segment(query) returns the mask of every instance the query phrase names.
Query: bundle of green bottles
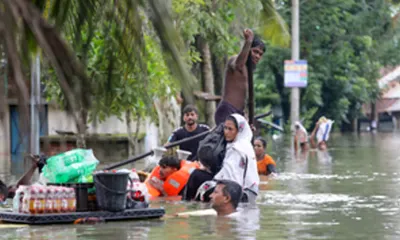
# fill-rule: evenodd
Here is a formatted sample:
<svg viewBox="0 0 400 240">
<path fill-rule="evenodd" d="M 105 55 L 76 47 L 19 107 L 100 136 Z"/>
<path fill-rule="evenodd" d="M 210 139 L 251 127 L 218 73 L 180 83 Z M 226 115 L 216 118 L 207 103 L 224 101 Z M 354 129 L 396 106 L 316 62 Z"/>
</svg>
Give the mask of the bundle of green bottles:
<svg viewBox="0 0 400 240">
<path fill-rule="evenodd" d="M 92 149 L 74 149 L 48 158 L 46 164 L 43 169 L 43 174 L 47 181 L 53 183 L 88 183 L 93 182 L 92 173 L 96 168 L 99 162 L 94 155 Z"/>
</svg>

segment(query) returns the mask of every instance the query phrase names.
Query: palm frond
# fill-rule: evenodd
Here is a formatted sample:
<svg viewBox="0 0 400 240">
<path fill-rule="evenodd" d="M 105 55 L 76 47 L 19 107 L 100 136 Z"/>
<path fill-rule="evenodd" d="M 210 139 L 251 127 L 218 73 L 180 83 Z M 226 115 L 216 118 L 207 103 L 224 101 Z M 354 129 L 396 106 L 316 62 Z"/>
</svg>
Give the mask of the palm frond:
<svg viewBox="0 0 400 240">
<path fill-rule="evenodd" d="M 12 78 L 16 85 L 18 92 L 20 108 L 23 122 L 21 122 L 22 132 L 28 133 L 29 119 L 29 98 L 28 89 L 26 85 L 26 80 L 21 58 L 17 46 L 17 38 L 16 34 L 11 30 L 16 27 L 18 27 L 18 22 L 12 16 L 16 14 L 15 10 L 5 6 L 2 13 L 0 10 L 0 33 L 1 31 L 4 43 L 4 48 L 6 52 L 7 59 L 12 68 Z M 7 104 L 5 102 L 1 104 Z"/>
<path fill-rule="evenodd" d="M 183 50 L 177 46 L 184 46 L 184 45 L 177 32 L 173 25 L 173 22 L 166 5 L 166 1 L 162 0 L 148 0 L 153 14 L 151 20 L 155 29 L 159 36 L 164 50 L 168 53 L 170 60 L 167 60 L 168 66 L 170 68 L 173 75 L 176 76 L 180 83 L 185 97 L 189 102 L 193 102 L 192 86 L 193 86 L 195 81 L 193 75 L 189 73 L 187 64 L 182 60 L 181 56 Z"/>
<path fill-rule="evenodd" d="M 86 128 L 77 115 L 82 108 L 87 109 L 90 104 L 90 100 L 85 93 L 91 90 L 84 87 L 87 86 L 87 79 L 85 73 L 75 57 L 65 43 L 60 37 L 57 31 L 43 19 L 38 9 L 30 2 L 22 0 L 4 0 L 6 6 L 10 9 L 13 14 L 13 19 L 16 21 L 23 21 L 29 27 L 37 42 L 52 65 L 59 79 L 60 86 L 66 98 L 68 103 L 71 107 L 71 113 L 74 117 L 77 123 L 78 128 Z M 21 71 L 13 70 L 14 74 L 22 72 Z M 12 65 L 18 64 L 18 61 L 13 61 Z M 22 85 L 17 87 L 20 89 L 25 89 Z M 21 95 L 28 96 L 27 91 Z M 11 32 L 5 35 L 12 34 Z M 10 28 L 10 30 L 16 28 Z"/>
<path fill-rule="evenodd" d="M 263 8 L 260 21 L 260 31 L 265 39 L 267 39 L 272 45 L 284 47 L 289 47 L 290 45 L 291 36 L 289 32 L 287 24 L 279 14 L 276 9 L 273 0 L 263 0 L 262 3 Z"/>
</svg>

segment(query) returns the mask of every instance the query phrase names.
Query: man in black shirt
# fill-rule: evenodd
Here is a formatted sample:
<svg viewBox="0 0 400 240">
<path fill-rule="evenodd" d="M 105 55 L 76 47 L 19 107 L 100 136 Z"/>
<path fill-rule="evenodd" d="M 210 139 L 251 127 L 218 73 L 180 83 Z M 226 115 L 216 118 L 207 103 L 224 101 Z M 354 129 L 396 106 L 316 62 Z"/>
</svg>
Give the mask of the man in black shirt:
<svg viewBox="0 0 400 240">
<path fill-rule="evenodd" d="M 198 117 L 198 112 L 197 108 L 191 105 L 187 105 L 183 111 L 183 120 L 186 124 L 184 126 L 176 129 L 168 139 L 168 143 L 170 143 L 184 139 L 189 137 L 194 136 L 206 131 L 209 131 L 209 127 L 206 125 L 197 123 Z M 186 159 L 192 161 L 197 160 L 197 152 L 200 141 L 204 139 L 205 135 L 204 137 L 199 138 L 179 145 L 179 149 L 191 152 L 192 154 Z"/>
</svg>

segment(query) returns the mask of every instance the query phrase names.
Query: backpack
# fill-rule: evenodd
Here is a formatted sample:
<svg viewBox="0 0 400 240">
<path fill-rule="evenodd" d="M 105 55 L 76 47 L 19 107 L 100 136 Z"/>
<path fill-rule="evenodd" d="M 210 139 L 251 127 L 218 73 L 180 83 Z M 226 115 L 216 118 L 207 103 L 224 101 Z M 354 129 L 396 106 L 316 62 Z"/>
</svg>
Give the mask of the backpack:
<svg viewBox="0 0 400 240">
<path fill-rule="evenodd" d="M 210 148 L 211 149 L 210 156 L 211 154 L 212 163 L 210 167 L 211 172 L 215 175 L 222 168 L 222 164 L 225 156 L 226 147 L 226 143 L 224 135 L 224 125 L 225 124 L 221 123 L 201 141 L 199 143 L 199 149 L 206 146 Z"/>
</svg>

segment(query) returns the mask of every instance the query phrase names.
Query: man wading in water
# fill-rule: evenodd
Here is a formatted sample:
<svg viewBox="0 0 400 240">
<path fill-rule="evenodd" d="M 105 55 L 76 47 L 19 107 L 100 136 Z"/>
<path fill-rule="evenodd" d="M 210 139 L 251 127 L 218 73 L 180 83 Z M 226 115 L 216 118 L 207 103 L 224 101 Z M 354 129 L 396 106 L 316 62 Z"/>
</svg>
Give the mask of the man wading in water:
<svg viewBox="0 0 400 240">
<path fill-rule="evenodd" d="M 245 42 L 240 53 L 236 56 L 229 58 L 227 65 L 225 75 L 224 87 L 222 99 L 215 113 L 215 121 L 217 125 L 224 122 L 226 118 L 232 114 L 237 113 L 243 115 L 247 96 L 249 79 L 253 77 L 253 72 L 257 63 L 258 63 L 265 51 L 265 45 L 260 39 L 254 36 L 253 31 L 245 28 L 244 33 Z"/>
</svg>

